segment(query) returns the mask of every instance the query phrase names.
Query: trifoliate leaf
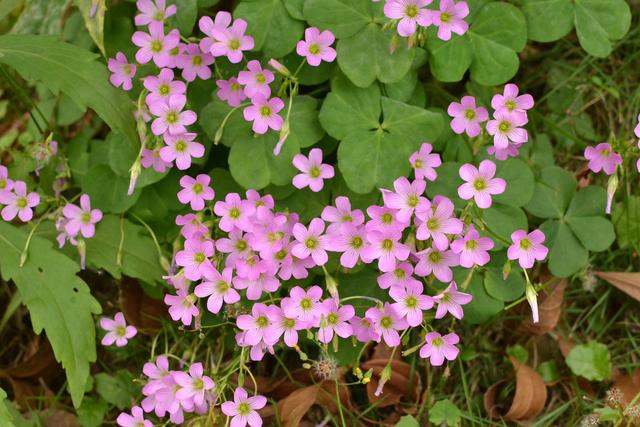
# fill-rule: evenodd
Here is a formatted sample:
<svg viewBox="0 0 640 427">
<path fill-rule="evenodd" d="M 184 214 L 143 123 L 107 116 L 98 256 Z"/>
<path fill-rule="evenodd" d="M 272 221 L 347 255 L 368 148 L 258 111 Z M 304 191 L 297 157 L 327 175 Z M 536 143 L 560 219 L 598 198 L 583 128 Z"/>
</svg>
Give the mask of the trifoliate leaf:
<svg viewBox="0 0 640 427">
<path fill-rule="evenodd" d="M 494 196 L 493 200 L 502 204 L 517 207 L 523 206 L 529 202 L 533 196 L 535 185 L 534 177 L 533 173 L 527 164 L 518 158 L 512 158 L 502 162 L 498 162 L 497 167 L 496 176 L 504 179 L 507 184 L 504 193 Z"/>
<path fill-rule="evenodd" d="M 306 0 L 304 5 L 303 12 L 308 22 L 312 25 L 324 30 L 325 29 L 332 31 L 337 38 L 342 38 L 349 37 L 357 33 L 369 23 L 373 14 L 371 0 Z"/>
<path fill-rule="evenodd" d="M 567 356 L 565 360 L 573 373 L 593 381 L 600 381 L 610 378 L 612 369 L 609 350 L 606 345 L 595 341 L 591 341 L 587 343 L 575 346 Z"/>
<path fill-rule="evenodd" d="M 461 418 L 461 412 L 455 404 L 448 399 L 444 399 L 436 402 L 429 411 L 429 421 L 436 425 L 444 425 L 452 427 L 459 425 Z"/>
<path fill-rule="evenodd" d="M 506 280 L 503 279 L 502 267 L 491 267 L 487 269 L 484 278 L 484 283 L 487 293 L 494 298 L 506 302 L 514 301 L 515 300 L 523 295 L 525 290 L 525 281 L 522 275 L 515 267 L 510 273 Z"/>
<path fill-rule="evenodd" d="M 571 0 L 525 0 L 521 8 L 527 21 L 528 37 L 532 40 L 540 42 L 549 42 L 557 40 L 567 35 L 573 29 L 574 21 L 574 12 L 573 5 Z"/>
<path fill-rule="evenodd" d="M 550 249 L 548 257 L 550 270 L 556 277 L 567 277 L 573 274 L 585 266 L 588 261 L 588 252 L 582 245 L 573 233 L 567 224 L 556 220 L 548 220 L 540 226 L 541 230 L 545 233 L 546 237 L 544 244 Z"/>
<path fill-rule="evenodd" d="M 504 306 L 503 302 L 489 295 L 486 290 L 483 283 L 482 276 L 476 274 L 472 276 L 466 289 L 458 289 L 462 292 L 470 293 L 473 297 L 472 301 L 468 304 L 464 305 L 464 321 L 472 324 L 480 324 L 486 322 L 502 310 Z M 457 268 L 454 271 L 454 278 L 460 287 L 464 283 L 468 274 L 468 270 Z"/>
<path fill-rule="evenodd" d="M 575 192 L 576 183 L 575 179 L 571 173 L 557 166 L 553 166 L 542 169 L 540 179 L 536 183 L 534 193 L 532 198 L 526 206 L 526 210 L 530 213 L 541 218 L 559 218 L 563 216 Z"/>
</svg>

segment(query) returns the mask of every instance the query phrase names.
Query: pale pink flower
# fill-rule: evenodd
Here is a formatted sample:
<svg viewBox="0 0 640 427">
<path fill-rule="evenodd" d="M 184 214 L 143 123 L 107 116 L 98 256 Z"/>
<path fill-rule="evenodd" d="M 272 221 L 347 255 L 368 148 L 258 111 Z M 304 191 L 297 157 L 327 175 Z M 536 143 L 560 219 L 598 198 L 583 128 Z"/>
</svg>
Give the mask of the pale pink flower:
<svg viewBox="0 0 640 427">
<path fill-rule="evenodd" d="M 412 327 L 420 325 L 423 319 L 423 311 L 433 308 L 434 302 L 431 296 L 423 295 L 423 285 L 419 282 L 414 282 L 405 287 L 393 286 L 389 291 L 389 295 L 396 302 L 391 305 L 400 316 L 406 318 L 408 325 Z"/>
<path fill-rule="evenodd" d="M 298 42 L 296 47 L 296 51 L 299 56 L 306 58 L 308 64 L 312 66 L 319 66 L 322 61 L 333 62 L 336 57 L 336 51 L 330 46 L 335 42 L 335 37 L 331 31 L 327 30 L 321 32 L 317 27 L 310 27 L 305 30 L 305 39 Z"/>
<path fill-rule="evenodd" d="M 231 63 L 239 63 L 243 57 L 243 51 L 254 49 L 254 39 L 250 36 L 246 36 L 245 33 L 247 26 L 247 22 L 242 19 L 236 19 L 229 28 L 223 29 L 215 25 L 211 29 L 211 34 L 215 41 L 211 45 L 209 51 L 214 57 L 225 56 L 225 54 Z"/>
<path fill-rule="evenodd" d="M 173 95 L 184 95 L 186 92 L 186 86 L 184 82 L 178 80 L 174 80 L 174 70 L 167 68 L 162 68 L 158 76 L 148 76 L 143 79 L 143 85 L 149 92 L 145 99 L 148 106 L 150 106 L 158 102 L 168 103 L 169 98 Z"/>
<path fill-rule="evenodd" d="M 152 22 L 163 23 L 168 18 L 176 14 L 177 8 L 174 4 L 166 6 L 166 0 L 137 0 L 136 5 L 140 14 L 136 15 L 134 19 L 136 26 L 142 26 L 151 24 Z"/>
<path fill-rule="evenodd" d="M 584 154 L 585 158 L 589 161 L 588 166 L 590 170 L 597 173 L 603 171 L 608 175 L 614 174 L 618 165 L 622 164 L 622 157 L 611 148 L 610 144 L 606 143 L 601 143 L 593 147 L 590 146 L 585 149 Z"/>
<path fill-rule="evenodd" d="M 459 262 L 462 267 L 470 268 L 476 265 L 482 266 L 488 263 L 490 259 L 488 251 L 494 247 L 494 242 L 488 237 L 480 237 L 478 232 L 473 225 L 470 225 L 464 237 L 453 241 L 451 244 L 451 248 L 453 252 L 459 255 Z"/>
<path fill-rule="evenodd" d="M 403 37 L 408 37 L 414 34 L 418 25 L 422 27 L 426 27 L 432 24 L 432 12 L 424 7 L 430 4 L 433 0 L 387 0 L 384 6 L 384 12 L 385 16 L 391 19 L 398 19 L 399 21 L 397 28 L 398 34 Z"/>
<path fill-rule="evenodd" d="M 405 177 L 400 177 L 393 182 L 395 192 L 385 189 L 381 189 L 383 197 L 384 205 L 389 208 L 396 209 L 396 218 L 401 222 L 409 222 L 415 210 L 421 201 L 427 201 L 423 195 L 426 188 L 426 181 L 421 179 L 417 179 L 411 182 Z"/>
<path fill-rule="evenodd" d="M 339 308 L 335 299 L 328 299 L 323 301 L 320 308 L 321 318 L 318 334 L 318 338 L 320 342 L 327 343 L 331 342 L 334 334 L 342 338 L 347 338 L 351 336 L 353 332 L 352 326 L 348 323 L 353 317 L 355 313 L 354 307 L 350 305 L 343 305 Z"/>
<path fill-rule="evenodd" d="M 384 273 L 378 276 L 377 281 L 378 284 L 381 289 L 387 289 L 391 287 L 406 287 L 420 282 L 413 277 L 413 266 L 408 262 L 401 262 L 392 271 Z"/>
<path fill-rule="evenodd" d="M 230 232 L 234 227 L 244 231 L 251 231 L 253 227 L 252 218 L 256 210 L 254 206 L 251 202 L 241 199 L 237 193 L 230 193 L 226 195 L 225 200 L 216 202 L 214 206 L 214 213 L 220 217 L 220 221 L 219 226 L 223 231 Z"/>
<path fill-rule="evenodd" d="M 391 347 L 394 347 L 400 344 L 400 336 L 398 332 L 408 328 L 408 324 L 406 321 L 397 311 L 392 305 L 386 302 L 382 310 L 377 307 L 372 307 L 367 310 L 365 315 L 368 318 L 379 333 L 386 344 Z"/>
<path fill-rule="evenodd" d="M 213 200 L 215 196 L 215 192 L 209 185 L 211 179 L 209 175 L 205 174 L 199 174 L 195 179 L 186 175 L 180 179 L 180 185 L 184 188 L 178 192 L 177 197 L 182 204 L 190 204 L 192 210 L 197 211 L 204 209 L 205 201 Z"/>
<path fill-rule="evenodd" d="M 490 155 L 494 155 L 498 161 L 499 160 L 503 161 L 511 157 L 517 157 L 519 154 L 519 149 L 522 144 L 518 144 L 510 142 L 506 148 L 498 148 L 494 145 L 488 146 L 487 149 L 487 153 Z"/>
<path fill-rule="evenodd" d="M 518 259 L 519 264 L 523 268 L 532 268 L 536 260 L 541 261 L 545 259 L 548 253 L 548 249 L 543 244 L 546 235 L 540 230 L 538 229 L 528 233 L 524 230 L 518 230 L 512 233 L 511 237 L 513 244 L 508 248 L 507 255 L 510 260 Z"/>
<path fill-rule="evenodd" d="M 118 52 L 114 58 L 108 58 L 108 68 L 111 72 L 110 81 L 115 87 L 122 87 L 122 89 L 126 91 L 131 90 L 133 86 L 132 79 L 136 72 L 136 65 L 128 63 L 126 56 L 122 52 Z"/>
<path fill-rule="evenodd" d="M 277 131 L 281 129 L 283 124 L 283 118 L 277 113 L 284 108 L 284 103 L 280 98 L 276 97 L 269 99 L 258 93 L 251 99 L 252 105 L 248 106 L 243 109 L 243 116 L 246 121 L 253 122 L 252 129 L 256 134 L 263 134 L 267 132 L 269 128 Z"/>
<path fill-rule="evenodd" d="M 190 110 L 183 110 L 187 101 L 186 96 L 182 95 L 173 95 L 168 98 L 167 103 L 161 102 L 157 102 L 149 106 L 151 113 L 156 116 L 151 126 L 152 133 L 158 136 L 167 132 L 171 135 L 177 135 L 187 133 L 186 127 L 196 122 L 197 117 L 196 113 Z"/>
<path fill-rule="evenodd" d="M 91 209 L 90 199 L 87 194 L 83 194 L 80 198 L 80 207 L 79 207 L 69 202 L 63 209 L 63 214 L 67 219 L 65 227 L 65 231 L 71 236 L 75 236 L 79 233 L 85 238 L 90 238 L 94 236 L 95 232 L 95 224 L 99 222 L 103 216 L 102 211 L 98 209 Z"/>
<path fill-rule="evenodd" d="M 137 329 L 133 326 L 127 325 L 122 311 L 115 314 L 114 319 L 111 319 L 104 317 L 100 319 L 100 325 L 103 330 L 108 331 L 101 341 L 101 344 L 105 346 L 109 346 L 115 343 L 117 347 L 122 347 L 126 345 L 129 339 L 133 338 L 137 333 Z"/>
<path fill-rule="evenodd" d="M 439 10 L 434 11 L 432 14 L 433 24 L 438 27 L 437 35 L 439 39 L 446 41 L 451 40 L 451 34 L 454 33 L 460 35 L 464 35 L 467 31 L 469 27 L 467 22 L 463 19 L 469 14 L 469 9 L 467 4 L 464 0 L 457 3 L 453 0 L 440 0 Z"/>
<path fill-rule="evenodd" d="M 152 150 L 144 148 L 140 162 L 143 167 L 146 168 L 153 167 L 154 170 L 159 173 L 165 173 L 166 169 L 171 167 L 172 163 L 164 161 L 160 156 L 160 152 L 161 148 L 158 147 Z"/>
<path fill-rule="evenodd" d="M 144 413 L 141 407 L 137 406 L 131 407 L 131 414 L 124 413 L 120 413 L 117 418 L 116 421 L 117 424 L 122 427 L 153 427 L 152 422 L 144 418 Z"/>
<path fill-rule="evenodd" d="M 416 231 L 416 239 L 423 240 L 432 239 L 434 247 L 441 250 L 445 250 L 449 245 L 448 235 L 452 235 L 461 233 L 463 228 L 463 221 L 452 216 L 455 208 L 451 200 L 445 197 L 438 198 L 438 203 L 431 203 L 426 200 L 422 201 L 416 210 L 416 214 L 418 227 Z"/>
<path fill-rule="evenodd" d="M 342 252 L 340 259 L 340 264 L 346 268 L 353 268 L 360 258 L 366 263 L 370 260 L 362 258 L 363 252 L 368 246 L 366 230 L 364 226 L 355 226 L 351 225 L 347 228 L 343 228 L 340 232 L 328 235 L 328 249 L 335 252 Z"/>
<path fill-rule="evenodd" d="M 214 381 L 209 377 L 204 375 L 203 364 L 198 362 L 199 363 L 193 363 L 189 368 L 189 373 L 182 372 L 178 371 L 174 372 L 172 376 L 174 380 L 181 388 L 177 390 L 176 395 L 177 398 L 182 401 L 188 401 L 192 400 L 195 405 L 203 405 L 205 402 L 205 394 L 214 389 L 215 385 Z"/>
<path fill-rule="evenodd" d="M 229 106 L 234 107 L 238 107 L 247 97 L 244 90 L 235 77 L 231 77 L 230 79 L 226 80 L 217 80 L 216 84 L 220 89 L 216 92 L 216 96 L 220 99 L 227 102 Z"/>
<path fill-rule="evenodd" d="M 214 29 L 217 31 L 226 31 L 232 22 L 232 15 L 226 11 L 218 11 L 215 16 L 215 21 L 208 16 L 201 17 L 199 21 L 199 29 L 208 36 L 200 40 L 200 48 L 202 52 L 210 53 L 211 47 L 216 41 L 216 40 L 213 34 Z"/>
<path fill-rule="evenodd" d="M 187 279 L 192 280 L 198 280 L 206 276 L 207 272 L 213 270 L 213 265 L 210 259 L 215 253 L 213 241 L 209 240 L 189 239 L 184 242 L 184 248 L 176 253 L 175 258 L 176 264 L 184 268 L 184 274 Z"/>
<path fill-rule="evenodd" d="M 193 140 L 198 136 L 194 133 L 187 133 L 176 135 L 165 133 L 163 138 L 167 145 L 161 148 L 160 152 L 160 156 L 163 161 L 167 163 L 171 163 L 175 160 L 176 165 L 179 170 L 186 170 L 191 166 L 192 158 L 203 158 L 205 151 L 205 146 Z"/>
<path fill-rule="evenodd" d="M 404 261 L 408 258 L 410 251 L 409 247 L 399 241 L 401 237 L 401 233 L 384 233 L 377 231 L 372 231 L 367 234 L 367 238 L 370 244 L 362 252 L 363 258 L 372 261 L 378 259 L 378 268 L 383 272 L 389 272 L 395 269 L 398 261 Z"/>
<path fill-rule="evenodd" d="M 213 268 L 205 271 L 205 280 L 196 286 L 193 293 L 200 298 L 204 298 L 208 297 L 206 305 L 209 312 L 216 314 L 221 310 L 223 303 L 229 304 L 233 304 L 240 301 L 240 295 L 232 286 L 232 268 L 225 268 L 221 274 Z"/>
<path fill-rule="evenodd" d="M 299 286 L 295 286 L 290 291 L 290 296 L 282 299 L 281 304 L 283 311 L 286 317 L 295 318 L 305 323 L 314 324 L 320 318 L 321 312 L 321 305 L 320 300 L 322 297 L 322 289 L 318 286 L 312 286 L 306 291 Z"/>
<path fill-rule="evenodd" d="M 180 40 L 180 36 L 179 31 L 175 29 L 171 31 L 165 36 L 164 31 L 164 25 L 157 21 L 149 24 L 149 33 L 141 31 L 136 31 L 132 37 L 132 42 L 140 48 L 136 53 L 135 57 L 137 62 L 144 65 L 153 59 L 154 62 L 157 67 L 169 67 L 174 59 L 172 58 L 171 51 L 179 46 Z"/>
<path fill-rule="evenodd" d="M 295 347 L 298 342 L 298 331 L 308 329 L 310 325 L 294 317 L 287 317 L 280 307 L 276 312 L 274 309 L 273 328 L 273 333 L 278 336 L 283 336 L 284 343 L 289 347 Z"/>
<path fill-rule="evenodd" d="M 428 143 L 423 143 L 418 151 L 413 153 L 410 157 L 409 161 L 414 169 L 415 178 L 418 180 L 425 179 L 429 181 L 435 181 L 437 177 L 436 167 L 437 169 L 442 163 L 439 153 L 432 153 L 433 146 Z"/>
<path fill-rule="evenodd" d="M 6 205 L 2 210 L 1 215 L 4 221 L 11 221 L 17 216 L 23 222 L 29 222 L 33 217 L 33 210 L 40 202 L 40 196 L 35 192 L 28 193 L 26 183 L 22 181 L 14 181 L 12 187 L 12 191 L 0 192 L 0 203 Z"/>
<path fill-rule="evenodd" d="M 458 189 L 458 194 L 462 199 L 467 200 L 474 199 L 476 204 L 479 208 L 485 209 L 491 207 L 492 203 L 492 195 L 502 194 L 506 188 L 506 183 L 504 179 L 500 178 L 494 178 L 496 170 L 496 164 L 489 160 L 483 160 L 477 168 L 471 164 L 465 164 L 460 167 L 459 172 L 460 177 L 465 181 Z"/>
<path fill-rule="evenodd" d="M 506 149 L 510 143 L 521 144 L 528 141 L 528 132 L 522 128 L 527 122 L 526 114 L 519 111 L 515 111 L 511 112 L 503 109 L 495 112 L 493 120 L 489 120 L 486 126 L 487 132 L 494 137 L 494 146 L 498 149 Z"/>
<path fill-rule="evenodd" d="M 198 299 L 193 295 L 188 293 L 182 289 L 177 289 L 177 295 L 166 294 L 163 302 L 169 306 L 169 314 L 174 321 L 180 320 L 185 326 L 189 326 L 191 324 L 193 317 L 198 316 L 200 313 L 194 302 Z"/>
<path fill-rule="evenodd" d="M 271 91 L 269 84 L 275 79 L 273 73 L 269 70 L 262 68 L 260 62 L 256 60 L 252 60 L 247 63 L 247 67 L 248 71 L 240 71 L 237 80 L 240 84 L 244 85 L 244 92 L 250 99 L 257 95 L 261 95 L 265 98 L 269 98 Z"/>
<path fill-rule="evenodd" d="M 266 271 L 261 272 L 256 278 L 242 277 L 239 273 L 233 280 L 234 286 L 238 289 L 246 289 L 246 296 L 249 301 L 258 301 L 262 296 L 263 292 L 276 292 L 280 286 L 280 282 L 275 275 L 275 267 L 267 265 L 266 261 L 262 261 L 267 266 Z"/>
<path fill-rule="evenodd" d="M 267 400 L 264 396 L 258 395 L 249 398 L 247 393 L 243 388 L 239 387 L 234 390 L 234 402 L 228 401 L 221 404 L 221 409 L 224 414 L 231 418 L 230 427 L 244 427 L 248 425 L 251 427 L 262 427 L 262 420 L 257 410 L 261 409 L 266 405 Z"/>
<path fill-rule="evenodd" d="M 345 196 L 338 196 L 335 200 L 335 206 L 327 206 L 322 210 L 321 218 L 330 224 L 327 228 L 327 232 L 331 234 L 354 227 L 358 227 L 364 223 L 364 215 L 362 211 L 358 209 L 352 210 L 349 198 Z"/>
<path fill-rule="evenodd" d="M 11 191 L 14 185 L 14 181 L 9 178 L 8 173 L 8 169 L 4 166 L 0 165 L 0 203 L 5 203 L 1 201 L 9 196 Z"/>
<path fill-rule="evenodd" d="M 451 250 L 439 250 L 432 247 L 417 253 L 418 261 L 415 267 L 415 274 L 424 277 L 433 274 L 437 280 L 445 283 L 451 281 L 453 277 L 452 267 L 459 265 L 459 256 Z"/>
<path fill-rule="evenodd" d="M 350 323 L 351 323 L 353 331 L 353 335 L 357 341 L 367 343 L 365 342 L 374 341 L 379 342 L 380 338 L 380 332 L 376 330 L 375 326 L 372 323 L 371 319 L 367 318 L 366 316 L 361 318 L 357 316 L 353 316 Z"/>
<path fill-rule="evenodd" d="M 488 111 L 483 107 L 476 107 L 476 99 L 472 96 L 463 96 L 460 103 L 452 102 L 449 106 L 447 111 L 449 116 L 454 117 L 450 124 L 453 131 L 457 134 L 461 134 L 466 132 L 469 137 L 475 137 L 479 135 L 481 131 L 481 127 L 480 124 L 488 120 Z"/>
<path fill-rule="evenodd" d="M 244 346 L 250 345 L 253 346 L 263 341 L 268 345 L 272 345 L 276 343 L 279 337 L 272 333 L 273 326 L 272 323 L 273 317 L 278 313 L 273 313 L 279 309 L 274 306 L 267 306 L 261 303 L 255 303 L 252 308 L 251 314 L 243 314 L 238 316 L 236 320 L 237 327 L 243 331 L 241 340 Z"/>
<path fill-rule="evenodd" d="M 511 112 L 520 112 L 525 113 L 534 106 L 534 98 L 529 94 L 519 95 L 519 89 L 517 85 L 510 83 L 505 85 L 503 94 L 497 94 L 493 96 L 491 103 L 493 109 L 497 111 L 504 110 Z"/>
<path fill-rule="evenodd" d="M 189 43 L 183 49 L 176 59 L 176 64 L 178 68 L 182 69 L 182 77 L 188 82 L 194 81 L 197 77 L 203 80 L 208 80 L 212 74 L 211 68 L 209 66 L 214 63 L 214 57 L 209 53 L 201 50 L 198 44 L 194 43 Z"/>
<path fill-rule="evenodd" d="M 293 226 L 292 233 L 295 238 L 297 243 L 295 243 L 291 250 L 292 254 L 299 258 L 304 259 L 311 256 L 316 265 L 324 265 L 328 259 L 326 249 L 328 249 L 328 238 L 323 235 L 324 227 L 324 220 L 317 218 L 311 220 L 308 228 L 301 223 L 298 223 Z"/>
<path fill-rule="evenodd" d="M 454 316 L 457 319 L 461 320 L 464 314 L 462 306 L 471 302 L 472 296 L 469 294 L 457 291 L 457 285 L 453 280 L 446 289 L 441 293 L 433 297 L 433 299 L 438 305 L 435 316 L 436 319 L 440 319 L 444 317 L 447 312 Z"/>
<path fill-rule="evenodd" d="M 368 207 L 366 211 L 368 215 L 371 219 L 366 223 L 367 232 L 374 231 L 379 231 L 385 233 L 400 233 L 409 225 L 410 221 L 399 221 L 395 214 L 397 210 L 382 206 L 377 206 L 373 205 Z"/>
<path fill-rule="evenodd" d="M 455 360 L 459 353 L 459 349 L 455 346 L 459 341 L 458 335 L 454 333 L 450 333 L 444 336 L 437 332 L 431 332 L 426 334 L 425 338 L 426 344 L 421 347 L 419 353 L 421 358 L 429 358 L 431 366 L 441 366 L 444 362 L 445 359 L 450 361 Z"/>
<path fill-rule="evenodd" d="M 292 183 L 296 188 L 301 189 L 308 186 L 312 192 L 319 192 L 324 187 L 324 179 L 329 179 L 334 177 L 334 168 L 330 165 L 322 163 L 323 154 L 321 149 L 317 148 L 313 148 L 309 153 L 308 158 L 302 154 L 298 154 L 293 157 L 293 165 L 302 173 L 294 176 Z"/>
</svg>

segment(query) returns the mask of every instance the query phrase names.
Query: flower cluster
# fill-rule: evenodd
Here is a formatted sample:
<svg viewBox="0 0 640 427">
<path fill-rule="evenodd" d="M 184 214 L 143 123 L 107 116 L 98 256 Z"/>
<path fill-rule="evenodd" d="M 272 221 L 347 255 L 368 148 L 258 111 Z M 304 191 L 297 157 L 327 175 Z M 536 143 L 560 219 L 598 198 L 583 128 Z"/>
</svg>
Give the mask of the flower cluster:
<svg viewBox="0 0 640 427">
<path fill-rule="evenodd" d="M 57 217 L 55 224 L 56 229 L 59 233 L 56 239 L 61 249 L 67 241 L 72 245 L 77 247 L 80 256 L 81 268 L 85 269 L 85 248 L 83 239 L 92 238 L 95 233 L 95 225 L 102 219 L 103 215 L 101 210 L 91 208 L 90 197 L 86 194 L 80 195 L 80 207 L 72 203 L 67 203 L 62 210 L 62 215 Z"/>
<path fill-rule="evenodd" d="M 5 221 L 13 221 L 17 216 L 21 222 L 29 222 L 33 217 L 33 210 L 40 202 L 40 196 L 35 192 L 27 192 L 27 184 L 23 181 L 9 179 L 8 171 L 6 167 L 0 165 L 0 206 L 4 205 L 1 212 L 2 219 Z"/>
<path fill-rule="evenodd" d="M 468 29 L 468 23 L 463 19 L 469 15 L 469 8 L 466 1 L 446 0 L 440 0 L 438 10 L 427 9 L 426 7 L 431 4 L 433 0 L 386 0 L 384 7 L 384 12 L 385 16 L 393 20 L 397 20 L 397 31 L 400 36 L 405 37 L 413 37 L 419 27 L 424 28 L 434 25 L 438 28 L 437 33 L 438 38 L 442 40 L 447 41 L 451 39 L 453 33 L 460 35 L 464 35 Z"/>
</svg>

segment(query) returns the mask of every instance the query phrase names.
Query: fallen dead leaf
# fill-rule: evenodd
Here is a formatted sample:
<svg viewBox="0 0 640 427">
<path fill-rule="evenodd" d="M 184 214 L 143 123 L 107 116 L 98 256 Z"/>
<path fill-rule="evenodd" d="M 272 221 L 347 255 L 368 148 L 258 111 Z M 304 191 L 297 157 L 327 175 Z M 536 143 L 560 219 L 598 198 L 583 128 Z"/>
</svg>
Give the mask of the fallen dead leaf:
<svg viewBox="0 0 640 427">
<path fill-rule="evenodd" d="M 564 292 L 568 283 L 566 280 L 559 280 L 553 287 L 550 293 L 543 297 L 539 307 L 539 322 L 535 324 L 529 319 L 524 321 L 521 326 L 521 331 L 534 335 L 541 336 L 555 328 L 559 320 L 562 313 L 562 307 L 564 299 Z"/>
<path fill-rule="evenodd" d="M 57 410 L 50 410 L 43 412 L 41 416 L 44 420 L 43 427 L 82 427 L 78 419 L 74 414 L 61 410 L 55 409 Z"/>
<path fill-rule="evenodd" d="M 621 390 L 622 394 L 622 403 L 626 406 L 636 398 L 640 393 L 640 369 L 636 369 L 632 375 L 623 374 L 619 371 L 614 372 L 613 378 L 615 387 Z"/>
<path fill-rule="evenodd" d="M 296 390 L 287 397 L 278 402 L 278 406 L 281 419 L 285 427 L 295 427 L 299 425 L 304 416 L 316 402 L 320 388 L 319 384 Z"/>
<path fill-rule="evenodd" d="M 506 382 L 506 380 L 502 380 L 490 386 L 485 392 L 483 398 L 484 407 L 488 417 L 491 419 L 498 419 L 501 415 L 502 410 L 501 405 L 496 403 L 496 395 L 501 386 Z"/>
<path fill-rule="evenodd" d="M 593 272 L 596 276 L 606 281 L 633 298 L 637 301 L 640 301 L 640 273 L 628 272 Z"/>
<path fill-rule="evenodd" d="M 166 307 L 160 300 L 156 300 L 147 295 L 135 279 L 124 276 L 120 282 L 120 303 L 121 309 L 127 321 L 138 329 L 142 333 L 149 335 L 154 333 L 161 327 L 161 323 L 159 319 L 166 317 L 167 313 Z"/>
<path fill-rule="evenodd" d="M 557 339 L 558 345 L 562 355 L 566 358 L 571 351 L 575 345 L 574 341 L 572 339 L 559 336 Z"/>
</svg>

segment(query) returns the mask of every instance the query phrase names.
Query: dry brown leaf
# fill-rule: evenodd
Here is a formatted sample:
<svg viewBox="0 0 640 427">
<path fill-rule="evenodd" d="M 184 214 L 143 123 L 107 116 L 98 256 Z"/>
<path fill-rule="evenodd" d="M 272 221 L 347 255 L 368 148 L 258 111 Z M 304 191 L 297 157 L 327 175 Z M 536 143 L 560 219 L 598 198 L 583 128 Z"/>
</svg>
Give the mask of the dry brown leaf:
<svg viewBox="0 0 640 427">
<path fill-rule="evenodd" d="M 618 371 L 614 372 L 614 386 L 622 391 L 622 404 L 627 405 L 635 399 L 640 393 L 640 369 L 636 369 L 633 373 L 633 375 L 625 375 Z"/>
<path fill-rule="evenodd" d="M 483 399 L 484 407 L 487 414 L 490 419 L 498 419 L 501 415 L 501 405 L 495 403 L 497 393 L 500 388 L 506 381 L 505 379 L 494 384 L 487 389 L 484 394 Z"/>
<path fill-rule="evenodd" d="M 505 419 L 516 421 L 523 421 L 532 419 L 539 415 L 544 409 L 547 397 L 547 388 L 541 376 L 532 368 L 526 365 L 522 364 L 516 359 L 512 357 L 510 359 L 516 370 L 516 389 L 513 401 L 509 410 L 505 415 Z"/>
<path fill-rule="evenodd" d="M 127 321 L 138 329 L 141 333 L 148 334 L 154 334 L 161 326 L 159 319 L 166 317 L 167 313 L 166 307 L 160 300 L 156 300 L 147 295 L 140 286 L 137 280 L 124 276 L 120 282 L 120 305 Z"/>
<path fill-rule="evenodd" d="M 558 345 L 561 352 L 564 358 L 565 357 L 566 358 L 571 351 L 575 346 L 575 344 L 573 340 L 569 338 L 565 338 L 561 336 L 560 335 L 557 339 Z"/>
<path fill-rule="evenodd" d="M 320 385 L 318 384 L 296 390 L 288 396 L 278 402 L 278 407 L 281 420 L 285 427 L 297 427 L 304 416 L 316 402 L 320 389 Z"/>
<path fill-rule="evenodd" d="M 558 322 L 562 313 L 562 307 L 564 299 L 564 292 L 568 283 L 566 280 L 559 280 L 554 286 L 550 293 L 546 295 L 539 305 L 539 322 L 535 324 L 529 319 L 524 321 L 521 326 L 522 330 L 527 333 L 540 336 L 554 329 Z"/>
<path fill-rule="evenodd" d="M 606 281 L 633 298 L 637 301 L 640 301 L 640 273 L 626 272 L 595 272 L 594 274 L 598 277 Z"/>
<path fill-rule="evenodd" d="M 82 427 L 78 419 L 74 414 L 61 410 L 49 410 L 45 412 L 41 416 L 44 420 L 43 427 Z"/>
</svg>

